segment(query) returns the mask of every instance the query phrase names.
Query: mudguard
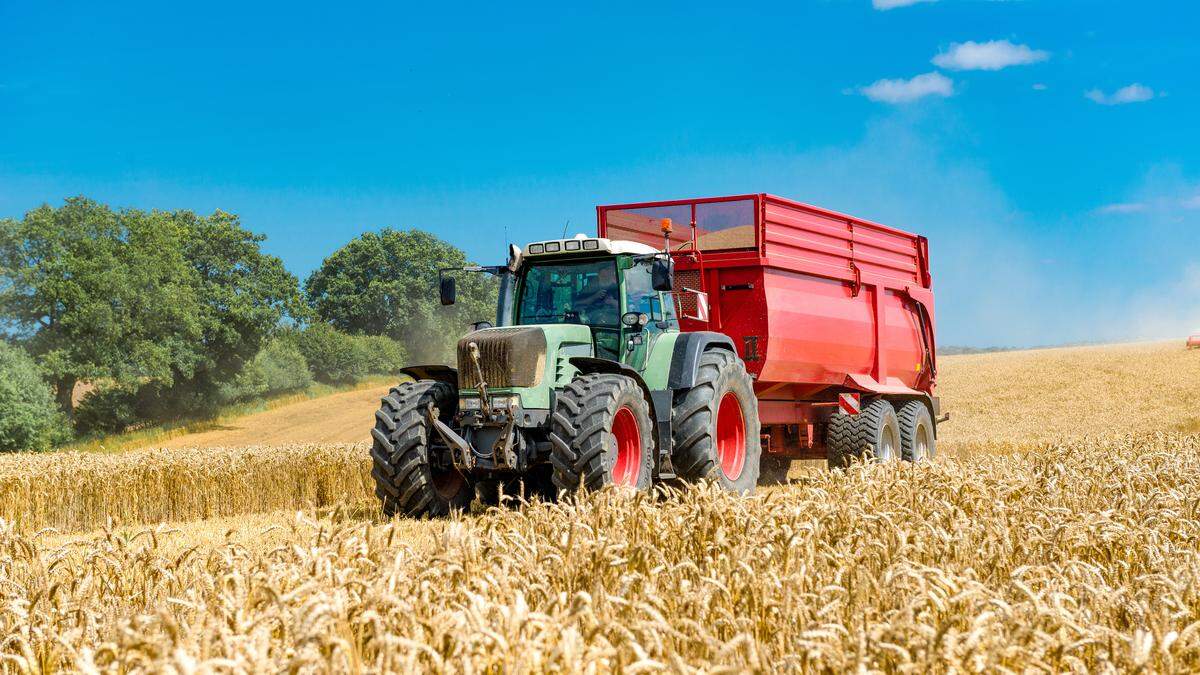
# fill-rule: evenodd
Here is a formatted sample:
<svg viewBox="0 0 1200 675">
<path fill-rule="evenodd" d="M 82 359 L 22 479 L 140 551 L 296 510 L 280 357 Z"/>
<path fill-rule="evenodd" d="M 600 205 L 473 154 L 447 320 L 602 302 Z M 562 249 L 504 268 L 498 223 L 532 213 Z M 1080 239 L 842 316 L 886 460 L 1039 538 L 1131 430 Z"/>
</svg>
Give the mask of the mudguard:
<svg viewBox="0 0 1200 675">
<path fill-rule="evenodd" d="M 400 370 L 400 373 L 411 377 L 415 380 L 432 380 L 445 382 L 449 384 L 457 390 L 458 384 L 458 376 L 457 369 L 444 365 L 433 364 L 435 365 L 425 365 L 409 366 Z"/>
<path fill-rule="evenodd" d="M 668 387 L 673 391 L 692 388 L 695 384 L 699 361 L 702 354 L 711 349 L 725 349 L 737 356 L 737 351 L 732 339 L 724 334 L 710 331 L 682 332 L 675 343 L 668 380 Z"/>
</svg>

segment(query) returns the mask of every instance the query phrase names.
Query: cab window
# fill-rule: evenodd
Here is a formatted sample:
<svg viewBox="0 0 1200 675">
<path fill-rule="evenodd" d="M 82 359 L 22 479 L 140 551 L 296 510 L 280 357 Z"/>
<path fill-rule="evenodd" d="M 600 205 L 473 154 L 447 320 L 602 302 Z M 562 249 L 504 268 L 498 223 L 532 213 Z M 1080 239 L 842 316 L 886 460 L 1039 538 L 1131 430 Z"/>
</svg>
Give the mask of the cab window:
<svg viewBox="0 0 1200 675">
<path fill-rule="evenodd" d="M 626 302 L 626 311 L 644 313 L 650 318 L 650 328 L 654 329 L 656 322 L 663 321 L 673 324 L 676 320 L 671 294 L 657 291 L 652 288 L 651 266 L 649 261 L 635 263 L 626 273 L 625 280 Z"/>
<path fill-rule="evenodd" d="M 615 328 L 619 326 L 620 312 L 616 265 L 613 259 L 606 260 L 534 265 L 527 269 L 522 287 L 517 324 L 573 323 Z"/>
</svg>

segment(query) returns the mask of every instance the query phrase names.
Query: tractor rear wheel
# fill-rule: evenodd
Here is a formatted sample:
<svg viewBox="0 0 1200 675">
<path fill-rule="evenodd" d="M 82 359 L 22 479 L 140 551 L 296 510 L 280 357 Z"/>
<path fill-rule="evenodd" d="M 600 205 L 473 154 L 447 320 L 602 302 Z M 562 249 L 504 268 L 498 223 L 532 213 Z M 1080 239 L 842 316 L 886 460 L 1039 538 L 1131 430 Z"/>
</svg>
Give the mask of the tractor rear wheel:
<svg viewBox="0 0 1200 675">
<path fill-rule="evenodd" d="M 936 445 L 934 423 L 928 407 L 922 402 L 915 399 L 902 405 L 897 414 L 900 434 L 901 456 L 903 460 L 913 462 L 930 461 L 936 456 Z"/>
<path fill-rule="evenodd" d="M 553 484 L 559 490 L 573 492 L 581 488 L 593 490 L 608 485 L 618 485 L 646 492 L 651 488 L 655 445 L 648 405 L 640 387 L 630 378 L 613 374 L 588 374 L 577 377 L 557 395 L 555 411 L 551 419 L 551 429 Z"/>
<path fill-rule="evenodd" d="M 474 489 L 469 480 L 455 468 L 428 418 L 428 409 L 437 408 L 441 421 L 449 422 L 457 403 L 453 387 L 441 381 L 422 380 L 395 386 L 382 400 L 372 432 L 373 442 L 371 451 L 377 496 L 381 499 L 384 514 L 389 517 L 399 514 L 417 517 L 445 516 L 454 510 L 467 510 L 473 498 Z"/>
<path fill-rule="evenodd" d="M 759 481 L 761 448 L 758 408 L 752 381 L 742 361 L 729 351 L 719 349 L 706 352 L 700 357 L 695 385 L 691 388 L 676 393 L 672 413 L 674 447 L 672 461 L 678 475 L 689 480 L 712 479 L 728 490 L 743 493 L 752 492 Z"/>
<path fill-rule="evenodd" d="M 895 409 L 888 401 L 878 398 L 864 406 L 858 415 L 839 413 L 831 415 L 826 433 L 827 461 L 829 468 L 846 468 L 854 461 L 890 462 L 900 460 L 901 451 L 900 430 Z"/>
</svg>

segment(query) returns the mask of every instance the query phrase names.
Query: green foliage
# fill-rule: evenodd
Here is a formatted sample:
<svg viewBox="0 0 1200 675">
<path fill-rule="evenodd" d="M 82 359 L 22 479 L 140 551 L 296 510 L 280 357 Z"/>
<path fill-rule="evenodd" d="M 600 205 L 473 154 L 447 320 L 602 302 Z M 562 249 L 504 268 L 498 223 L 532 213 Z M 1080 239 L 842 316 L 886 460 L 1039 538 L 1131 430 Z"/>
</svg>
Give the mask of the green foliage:
<svg viewBox="0 0 1200 675">
<path fill-rule="evenodd" d="M 141 417 L 138 410 L 138 391 L 135 386 L 109 385 L 94 390 L 86 395 L 79 403 L 75 410 L 75 431 L 81 435 L 92 435 L 122 432 L 137 424 Z"/>
<path fill-rule="evenodd" d="M 309 326 L 299 335 L 298 345 L 316 379 L 325 383 L 336 384 L 353 382 L 367 375 L 365 351 L 356 340 L 326 324 L 318 323 Z"/>
<path fill-rule="evenodd" d="M 404 348 L 397 342 L 385 336 L 350 336 L 324 323 L 314 323 L 296 336 L 296 341 L 314 376 L 320 382 L 331 384 L 343 384 L 355 382 L 369 375 L 390 375 L 398 373 L 407 361 Z"/>
<path fill-rule="evenodd" d="M 301 309 L 296 281 L 278 258 L 261 253 L 262 237 L 243 230 L 236 216 L 218 211 L 204 218 L 189 211 L 114 210 L 79 196 L 56 209 L 46 205 L 27 213 L 23 220 L 0 220 L 0 316 L 10 317 L 8 329 L 27 338 L 30 348 L 54 383 L 60 408 L 72 413 L 71 394 L 78 380 L 108 379 L 125 388 L 139 387 L 142 413 L 168 417 L 210 406 L 217 399 L 219 383 L 232 379 L 259 350 L 287 312 Z"/>
<path fill-rule="evenodd" d="M 271 339 L 256 356 L 249 362 L 232 382 L 222 386 L 220 398 L 227 402 L 246 400 L 305 389 L 312 384 L 313 380 L 307 361 L 295 340 L 282 338 Z"/>
<path fill-rule="evenodd" d="M 406 350 L 399 342 L 386 336 L 354 336 L 355 340 L 358 344 L 361 352 L 366 372 L 372 375 L 396 375 L 404 366 L 408 365 L 408 358 Z"/>
<path fill-rule="evenodd" d="M 43 380 L 34 361 L 22 349 L 0 341 L 0 451 L 45 450 L 55 443 L 65 439 L 67 426 L 57 409 L 49 387 Z"/>
<path fill-rule="evenodd" d="M 379 232 L 367 232 L 334 253 L 306 280 L 305 289 L 308 300 L 316 316 L 345 332 L 363 335 L 385 335 L 400 341 L 410 349 L 415 360 L 424 363 L 447 362 L 453 359 L 452 345 L 472 321 L 494 320 L 497 290 L 495 280 L 486 274 L 458 273 L 458 304 L 448 307 L 440 306 L 437 287 L 439 269 L 464 266 L 469 263 L 462 251 L 430 234 L 419 230 L 401 231 L 386 228 Z"/>
<path fill-rule="evenodd" d="M 85 198 L 73 198 L 57 209 L 45 205 L 28 213 L 22 221 L 0 220 L 0 315 L 9 317 L 15 331 L 28 338 L 28 346 L 54 384 L 59 405 L 69 413 L 75 383 L 82 379 L 112 378 L 122 381 L 143 378 L 171 381 L 174 370 L 195 368 L 189 346 L 198 343 L 201 333 L 193 308 L 197 301 L 195 285 L 179 244 L 185 230 L 166 213 L 133 211 L 117 212 Z"/>
</svg>

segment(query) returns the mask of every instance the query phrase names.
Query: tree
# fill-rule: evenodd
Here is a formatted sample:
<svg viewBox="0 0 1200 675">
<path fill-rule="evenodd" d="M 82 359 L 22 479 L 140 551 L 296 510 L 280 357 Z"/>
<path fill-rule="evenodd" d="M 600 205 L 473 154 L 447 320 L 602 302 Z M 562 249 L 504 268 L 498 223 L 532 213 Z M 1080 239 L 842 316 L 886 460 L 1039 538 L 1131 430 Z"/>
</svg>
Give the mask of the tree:
<svg viewBox="0 0 1200 675">
<path fill-rule="evenodd" d="M 65 422 L 57 411 L 50 389 L 42 379 L 34 362 L 22 349 L 0 341 L 0 451 L 43 450 L 64 436 Z"/>
<path fill-rule="evenodd" d="M 172 414 L 180 411 L 171 409 L 179 404 L 196 405 L 214 403 L 220 385 L 235 378 L 247 362 L 253 359 L 286 316 L 301 313 L 303 309 L 296 277 L 288 272 L 279 258 L 262 252 L 261 244 L 266 238 L 243 229 L 238 217 L 218 210 L 208 217 L 201 217 L 189 211 L 174 211 L 169 215 L 182 228 L 181 255 L 191 270 L 190 279 L 197 302 L 192 315 L 198 328 L 198 339 L 185 347 L 172 377 L 161 380 L 174 386 L 162 387 L 151 398 L 164 407 L 157 414 Z"/>
<path fill-rule="evenodd" d="M 330 255 L 306 281 L 305 292 L 316 316 L 341 330 L 352 334 L 385 335 L 400 341 L 415 359 L 422 362 L 443 362 L 450 359 L 450 348 L 470 322 L 495 319 L 496 284 L 490 276 L 474 273 L 458 273 L 458 304 L 448 307 L 440 306 L 437 288 L 439 269 L 470 264 L 461 250 L 429 233 L 418 230 L 402 231 L 386 228 L 381 231 L 365 233 Z"/>
<path fill-rule="evenodd" d="M 171 412 L 183 402 L 212 398 L 221 380 L 232 378 L 258 350 L 289 309 L 300 308 L 297 282 L 277 258 L 260 252 L 262 238 L 243 229 L 235 216 L 218 211 L 204 218 L 189 211 L 114 210 L 79 196 L 56 209 L 46 205 L 27 213 L 23 220 L 0 220 L 0 316 L 9 317 L 8 331 L 24 340 L 52 380 L 59 405 L 69 415 L 73 412 L 72 395 L 77 381 L 101 378 L 146 389 L 148 408 L 159 413 Z"/>
<path fill-rule="evenodd" d="M 69 199 L 58 209 L 45 205 L 26 214 L 23 220 L 0 220 L 0 315 L 8 317 L 7 331 L 23 339 L 53 383 L 58 406 L 70 416 L 74 389 L 78 380 L 102 378 L 129 380 L 138 378 L 169 379 L 176 361 L 186 357 L 186 347 L 200 335 L 190 307 L 195 304 L 195 291 L 179 245 L 180 230 L 164 213 L 119 212 L 82 197 Z"/>
</svg>

